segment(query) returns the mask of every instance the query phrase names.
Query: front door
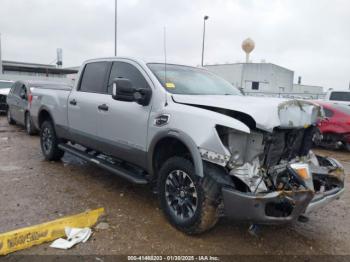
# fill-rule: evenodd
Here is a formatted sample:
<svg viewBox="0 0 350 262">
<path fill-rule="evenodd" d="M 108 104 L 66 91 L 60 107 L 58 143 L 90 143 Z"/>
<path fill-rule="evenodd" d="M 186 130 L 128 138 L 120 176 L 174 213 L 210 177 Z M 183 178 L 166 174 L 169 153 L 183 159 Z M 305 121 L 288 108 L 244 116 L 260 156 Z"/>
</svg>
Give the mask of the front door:
<svg viewBox="0 0 350 262">
<path fill-rule="evenodd" d="M 118 61 L 113 63 L 108 83 L 108 94 L 103 102 L 108 106 L 108 111 L 99 110 L 98 115 L 98 127 L 97 132 L 99 139 L 105 142 L 107 153 L 124 160 L 145 167 L 146 159 L 147 136 L 148 128 L 148 121 L 150 116 L 151 104 L 147 106 L 142 106 L 135 102 L 116 101 L 112 97 L 112 83 L 114 78 L 122 78 L 129 79 L 135 88 L 150 88 L 151 83 L 148 79 L 147 75 L 142 71 L 142 68 L 135 63 L 126 61 Z"/>
</svg>

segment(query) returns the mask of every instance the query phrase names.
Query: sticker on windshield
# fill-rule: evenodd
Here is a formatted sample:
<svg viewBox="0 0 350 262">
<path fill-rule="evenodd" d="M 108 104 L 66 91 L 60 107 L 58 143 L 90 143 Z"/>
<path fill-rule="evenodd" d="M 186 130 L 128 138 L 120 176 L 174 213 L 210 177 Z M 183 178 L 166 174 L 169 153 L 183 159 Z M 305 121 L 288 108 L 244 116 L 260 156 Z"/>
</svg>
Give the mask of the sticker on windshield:
<svg viewBox="0 0 350 262">
<path fill-rule="evenodd" d="M 172 89 L 176 88 L 175 87 L 175 84 L 170 82 L 169 82 L 165 84 L 167 88 Z"/>
</svg>

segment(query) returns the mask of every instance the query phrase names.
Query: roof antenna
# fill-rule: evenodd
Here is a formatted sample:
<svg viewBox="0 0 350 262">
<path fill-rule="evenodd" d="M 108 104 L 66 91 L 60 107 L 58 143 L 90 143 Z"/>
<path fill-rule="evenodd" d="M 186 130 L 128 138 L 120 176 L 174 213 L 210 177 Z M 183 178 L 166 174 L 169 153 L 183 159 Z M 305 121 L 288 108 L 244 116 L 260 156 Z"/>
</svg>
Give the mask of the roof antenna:
<svg viewBox="0 0 350 262">
<path fill-rule="evenodd" d="M 164 77 L 165 77 L 164 81 L 165 85 L 167 83 L 166 79 L 167 79 L 167 54 L 166 43 L 167 45 L 166 40 L 166 26 L 164 26 L 164 37 L 163 41 L 164 47 L 164 62 L 165 72 Z"/>
<path fill-rule="evenodd" d="M 166 40 L 166 26 L 164 26 L 163 40 L 164 50 L 164 84 L 166 88 L 167 82 L 167 57 Z M 167 95 L 165 92 L 165 106 L 169 105 L 168 104 L 167 99 Z"/>
</svg>

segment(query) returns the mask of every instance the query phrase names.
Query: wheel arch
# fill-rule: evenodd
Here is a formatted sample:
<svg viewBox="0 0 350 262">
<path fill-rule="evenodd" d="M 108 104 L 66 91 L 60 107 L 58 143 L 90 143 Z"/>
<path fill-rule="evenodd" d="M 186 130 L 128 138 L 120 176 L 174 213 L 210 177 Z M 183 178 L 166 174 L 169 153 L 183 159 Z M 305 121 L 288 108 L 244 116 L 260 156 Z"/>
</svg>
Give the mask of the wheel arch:
<svg viewBox="0 0 350 262">
<path fill-rule="evenodd" d="M 178 130 L 164 130 L 155 136 L 150 144 L 148 152 L 149 152 L 148 157 L 148 166 L 149 172 L 152 176 L 156 178 L 160 167 L 157 164 L 157 157 L 160 153 L 159 150 L 163 148 L 169 141 L 178 142 L 177 146 L 182 147 L 189 153 L 194 166 L 195 171 L 197 176 L 203 177 L 203 163 L 197 146 L 193 140 L 190 136 Z M 171 157 L 177 155 L 170 152 L 167 156 L 162 159 L 162 163 Z"/>
<path fill-rule="evenodd" d="M 37 119 L 38 127 L 41 128 L 42 124 L 46 121 L 44 120 L 48 120 L 48 119 L 52 121 L 54 125 L 54 120 L 51 113 L 50 113 L 49 109 L 43 106 L 44 107 L 40 108 L 38 115 L 38 121 Z"/>
</svg>

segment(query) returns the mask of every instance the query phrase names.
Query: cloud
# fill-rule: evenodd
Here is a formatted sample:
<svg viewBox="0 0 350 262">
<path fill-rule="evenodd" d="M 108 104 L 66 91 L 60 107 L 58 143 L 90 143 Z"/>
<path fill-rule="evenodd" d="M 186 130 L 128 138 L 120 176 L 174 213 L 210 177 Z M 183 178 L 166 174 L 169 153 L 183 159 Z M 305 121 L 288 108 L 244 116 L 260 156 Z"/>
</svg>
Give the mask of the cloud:
<svg viewBox="0 0 350 262">
<path fill-rule="evenodd" d="M 244 55 L 241 49 L 241 41 L 250 36 L 257 43 L 251 57 L 256 63 L 265 60 L 294 70 L 296 76 L 302 75 L 304 83 L 336 88 L 347 88 L 350 80 L 350 34 L 348 28 L 350 17 L 348 13 L 350 2 L 345 0 L 328 1 L 324 0 L 287 0 L 283 1 L 273 0 L 191 0 L 118 0 L 118 55 L 139 57 L 149 61 L 164 61 L 163 31 L 166 26 L 167 38 L 167 60 L 171 62 L 192 65 L 200 65 L 203 24 L 203 15 L 209 15 L 206 25 L 205 63 L 219 63 L 243 61 Z M 9 60 L 48 63 L 54 60 L 56 55 L 56 48 L 63 47 L 64 66 L 73 66 L 81 64 L 84 60 L 96 57 L 112 56 L 114 52 L 114 0 L 3 0 L 0 3 L 0 31 L 2 35 L 3 58 Z"/>
</svg>

